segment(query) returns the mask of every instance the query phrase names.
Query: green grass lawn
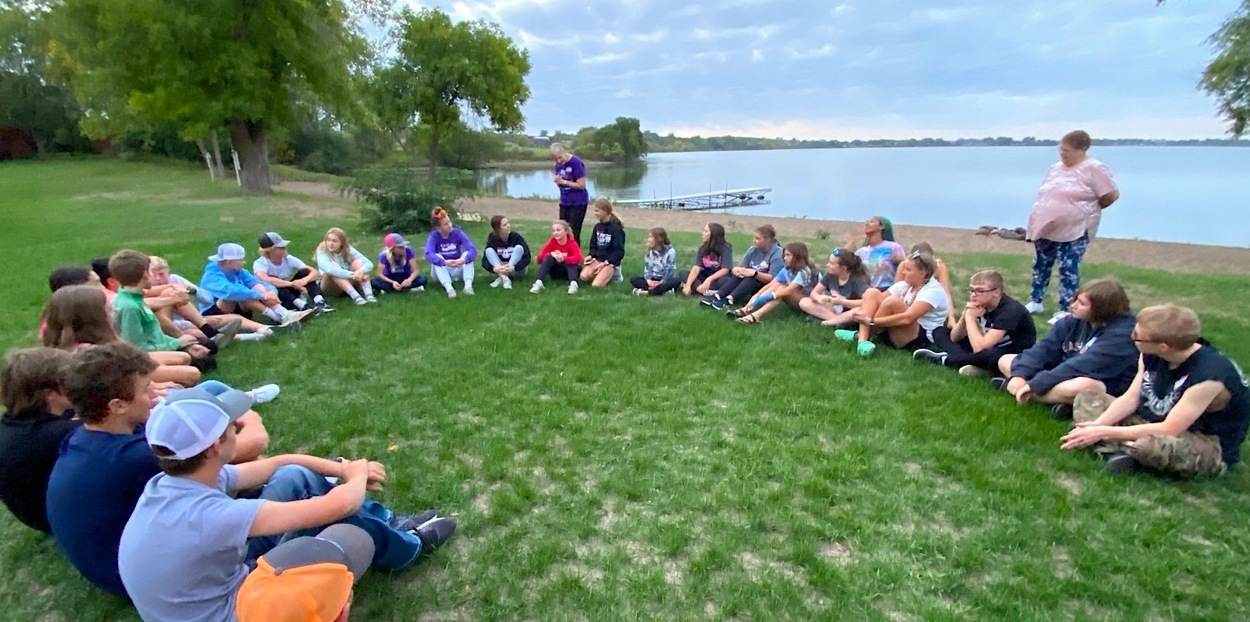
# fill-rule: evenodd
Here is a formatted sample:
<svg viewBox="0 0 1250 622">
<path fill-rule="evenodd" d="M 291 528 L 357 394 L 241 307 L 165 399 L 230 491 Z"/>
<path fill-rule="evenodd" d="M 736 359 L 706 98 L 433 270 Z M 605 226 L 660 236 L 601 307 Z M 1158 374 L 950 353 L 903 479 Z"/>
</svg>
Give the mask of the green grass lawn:
<svg viewBox="0 0 1250 622">
<path fill-rule="evenodd" d="M 218 378 L 243 388 L 277 381 L 283 396 L 262 408 L 274 451 L 377 458 L 388 465 L 391 482 L 379 498 L 400 511 L 436 507 L 459 518 L 461 530 L 446 548 L 401 574 L 373 573 L 360 584 L 352 613 L 358 620 L 1100 620 L 1245 619 L 1250 532 L 1247 466 L 1239 466 L 1223 479 L 1191 482 L 1110 477 L 1096 458 L 1057 450 L 1064 427 L 1040 407 L 1021 408 L 989 386 L 887 351 L 863 361 L 826 331 L 780 309 L 758 326 L 740 326 L 685 298 L 639 299 L 624 285 L 568 296 L 558 287 L 537 295 L 488 289 L 481 274 L 477 296 L 449 300 L 436 290 L 359 308 L 345 304 L 299 333 L 223 351 Z M 237 239 L 248 249 L 265 229 L 278 229 L 305 261 L 330 223 L 358 229 L 354 218 L 335 223 L 314 217 L 320 200 L 298 197 L 238 198 L 229 184 L 211 184 L 202 168 L 92 160 L 0 164 L 0 234 L 8 259 L 0 277 L 0 346 L 32 345 L 49 269 L 131 247 L 167 257 L 175 270 L 195 280 L 218 242 Z M 9 620 L 137 620 L 129 606 L 91 588 L 62 558 L 53 542 L 0 512 L 0 604 Z M 1089 265 L 1085 278 L 1113 275 L 1125 281 L 1136 307 L 1175 299 L 1198 308 L 1210 339 L 1244 364 L 1250 363 L 1250 276 L 1182 275 L 1108 265 Z M 957 285 L 978 269 L 998 266 L 1008 277 L 1010 294 L 1025 297 L 1027 257 L 944 254 Z M 640 273 L 645 223 L 632 223 L 626 274 Z M 682 264 L 690 261 L 698 234 L 675 234 Z M 515 225 L 537 248 L 548 224 L 523 222 Z M 378 235 L 358 244 L 366 254 L 376 253 Z M 484 224 L 465 227 L 475 240 L 485 239 Z"/>
</svg>

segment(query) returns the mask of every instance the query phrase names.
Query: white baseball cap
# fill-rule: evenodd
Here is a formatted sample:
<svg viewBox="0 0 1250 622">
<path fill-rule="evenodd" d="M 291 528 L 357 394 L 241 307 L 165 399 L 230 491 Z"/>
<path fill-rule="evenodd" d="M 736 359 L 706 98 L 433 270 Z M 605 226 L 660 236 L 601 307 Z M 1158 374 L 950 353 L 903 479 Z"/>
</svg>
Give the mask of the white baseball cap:
<svg viewBox="0 0 1250 622">
<path fill-rule="evenodd" d="M 184 460 L 198 455 L 220 438 L 228 426 L 249 411 L 253 400 L 244 392 L 232 389 L 215 396 L 201 389 L 192 388 L 178 391 L 160 402 L 153 409 L 146 425 L 146 437 L 150 446 L 164 448 L 173 453 L 165 459 Z"/>
<path fill-rule="evenodd" d="M 216 262 L 232 260 L 242 260 L 245 256 L 245 250 L 241 245 L 231 242 L 220 244 L 216 254 L 208 257 L 208 260 Z"/>
</svg>

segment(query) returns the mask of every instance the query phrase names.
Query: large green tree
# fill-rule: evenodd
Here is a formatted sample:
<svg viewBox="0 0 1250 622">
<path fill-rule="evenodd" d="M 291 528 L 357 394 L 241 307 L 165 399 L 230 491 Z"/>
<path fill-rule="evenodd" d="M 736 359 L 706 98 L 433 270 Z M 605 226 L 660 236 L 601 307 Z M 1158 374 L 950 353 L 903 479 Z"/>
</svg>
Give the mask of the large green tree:
<svg viewBox="0 0 1250 622">
<path fill-rule="evenodd" d="M 1237 138 L 1244 134 L 1250 121 L 1250 0 L 1243 0 L 1241 6 L 1227 19 L 1219 30 L 1210 39 L 1218 54 L 1207 67 L 1200 81 L 1201 88 L 1218 99 L 1221 112 L 1230 122 L 1229 133 Z"/>
<path fill-rule="evenodd" d="M 582 156 L 590 159 L 622 163 L 637 161 L 646 155 L 648 149 L 647 140 L 640 128 L 639 119 L 627 117 L 618 117 L 614 123 L 598 128 L 584 128 L 578 131 L 573 143 L 573 149 Z"/>
<path fill-rule="evenodd" d="M 0 127 L 18 130 L 31 136 L 40 155 L 47 152 L 55 142 L 71 144 L 79 137 L 77 125 L 79 107 L 70 90 L 46 76 L 47 62 L 46 3 L 26 0 L 0 0 Z"/>
<path fill-rule="evenodd" d="M 503 131 L 518 129 L 524 124 L 521 108 L 531 94 L 524 80 L 531 68 L 528 53 L 517 46 L 493 24 L 481 20 L 453 22 L 447 14 L 437 9 L 425 9 L 419 12 L 403 9 L 391 33 L 396 49 L 395 57 L 375 71 L 371 98 L 381 123 L 404 149 L 424 151 L 431 171 L 435 168 L 442 141 L 463 128 L 463 115 L 467 112 L 479 117 L 494 130 Z"/>
<path fill-rule="evenodd" d="M 98 117 L 113 118 L 130 114 L 178 124 L 186 136 L 204 136 L 217 127 L 227 126 L 233 148 L 240 154 L 242 191 L 247 194 L 270 194 L 269 129 L 292 123 L 292 100 L 305 92 L 334 107 L 352 105 L 352 67 L 364 57 L 367 47 L 353 26 L 352 7 L 342 0 L 58 0 L 52 11 L 53 46 L 77 95 Z"/>
</svg>

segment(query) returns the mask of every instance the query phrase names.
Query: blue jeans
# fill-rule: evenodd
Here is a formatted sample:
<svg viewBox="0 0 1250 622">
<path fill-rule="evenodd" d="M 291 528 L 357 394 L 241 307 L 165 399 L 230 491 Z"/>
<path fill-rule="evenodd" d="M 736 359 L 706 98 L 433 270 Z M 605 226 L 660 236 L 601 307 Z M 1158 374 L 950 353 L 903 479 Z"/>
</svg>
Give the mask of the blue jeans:
<svg viewBox="0 0 1250 622">
<path fill-rule="evenodd" d="M 411 292 L 417 288 L 425 286 L 427 282 L 425 275 L 417 275 L 407 289 L 401 290 L 397 290 L 388 282 L 379 277 L 374 277 L 371 282 L 373 289 L 384 292 L 391 293 L 398 291 L 401 293 Z"/>
<path fill-rule="evenodd" d="M 375 551 L 372 565 L 378 568 L 392 570 L 405 568 L 414 562 L 422 550 L 422 542 L 415 534 L 394 530 L 388 522 L 394 518 L 393 512 L 374 500 L 366 499 L 359 511 L 339 522 L 357 526 L 369 534 L 375 545 Z M 334 486 L 325 478 L 304 467 L 289 465 L 278 468 L 265 485 L 258 498 L 278 502 L 287 502 L 308 499 L 326 495 Z M 326 526 L 319 526 L 304 530 L 268 536 L 256 536 L 248 539 L 246 561 L 253 568 L 258 558 L 284 541 L 301 536 L 314 536 Z"/>
<path fill-rule="evenodd" d="M 512 252 L 507 264 L 515 269 L 524 256 L 524 250 L 522 246 L 518 245 L 512 248 Z M 494 248 L 487 248 L 484 252 L 485 258 L 492 267 L 498 267 L 504 264 Z"/>
<path fill-rule="evenodd" d="M 1089 243 L 1088 232 L 1076 240 L 1068 242 L 1058 242 L 1044 239 L 1034 241 L 1035 251 L 1031 297 L 1032 302 L 1042 303 L 1050 281 L 1052 268 L 1058 259 L 1059 265 L 1059 284 L 1058 299 L 1060 311 L 1067 311 L 1080 285 L 1079 267 Z"/>
</svg>

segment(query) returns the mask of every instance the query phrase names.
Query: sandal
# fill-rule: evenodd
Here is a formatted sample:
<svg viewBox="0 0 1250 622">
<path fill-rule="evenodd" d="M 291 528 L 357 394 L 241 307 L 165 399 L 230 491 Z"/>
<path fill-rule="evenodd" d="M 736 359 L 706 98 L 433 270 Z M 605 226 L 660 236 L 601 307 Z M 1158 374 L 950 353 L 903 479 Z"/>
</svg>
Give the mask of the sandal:
<svg viewBox="0 0 1250 622">
<path fill-rule="evenodd" d="M 749 313 L 738 318 L 738 322 L 742 324 L 756 324 L 760 322 L 759 318 L 753 313 Z"/>
<path fill-rule="evenodd" d="M 740 319 L 750 314 L 751 310 L 745 306 L 735 310 L 730 310 L 725 312 L 727 317 L 731 319 Z"/>
</svg>

